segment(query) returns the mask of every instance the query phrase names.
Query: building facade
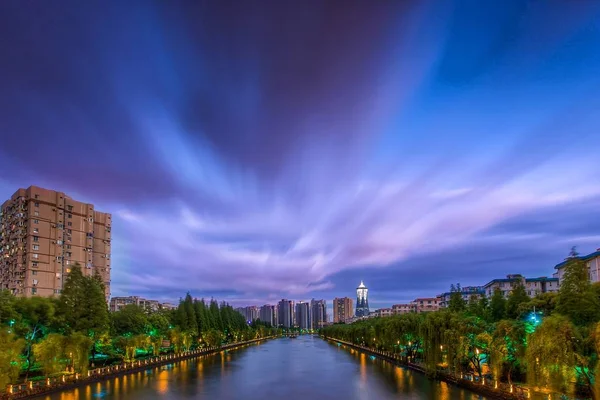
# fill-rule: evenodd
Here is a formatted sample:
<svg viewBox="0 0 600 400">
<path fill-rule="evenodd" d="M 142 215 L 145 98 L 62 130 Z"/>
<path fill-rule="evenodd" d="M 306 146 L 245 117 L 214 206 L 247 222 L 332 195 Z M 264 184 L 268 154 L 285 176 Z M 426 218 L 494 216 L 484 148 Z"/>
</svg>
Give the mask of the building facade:
<svg viewBox="0 0 600 400">
<path fill-rule="evenodd" d="M 440 307 L 440 297 L 434 298 L 418 298 L 414 300 L 414 309 L 416 313 L 429 312 L 438 311 Z"/>
<path fill-rule="evenodd" d="M 156 311 L 160 309 L 170 309 L 171 304 L 165 303 L 164 307 L 159 301 L 155 300 L 150 300 L 142 298 L 138 296 L 128 296 L 126 297 L 113 297 L 110 299 L 109 308 L 111 312 L 119 311 L 124 307 L 128 305 L 135 305 L 152 311 Z"/>
<path fill-rule="evenodd" d="M 238 313 L 242 314 L 247 322 L 250 323 L 258 319 L 259 319 L 259 308 L 255 306 L 248 306 L 246 307 L 240 307 L 235 309 Z"/>
<path fill-rule="evenodd" d="M 473 299 L 477 300 L 484 296 L 485 296 L 485 290 L 480 286 L 468 286 L 464 287 L 460 287 L 457 291 L 459 291 L 463 300 L 468 303 Z M 448 307 L 452 293 L 453 293 L 451 290 L 450 292 L 446 292 L 438 296 L 440 299 L 440 307 L 444 308 Z"/>
<path fill-rule="evenodd" d="M 414 312 L 416 312 L 414 303 L 406 303 L 404 304 L 397 304 L 392 306 L 392 312 L 394 315 L 403 314 Z"/>
<path fill-rule="evenodd" d="M 375 313 L 373 313 L 375 317 L 389 317 L 393 315 L 393 309 L 391 308 L 381 308 L 383 309 L 378 309 L 373 312 Z"/>
<path fill-rule="evenodd" d="M 296 302 L 295 311 L 296 326 L 302 329 L 308 330 L 311 329 L 312 321 L 311 323 L 310 303 L 301 301 L 297 303 Z"/>
<path fill-rule="evenodd" d="M 327 309 L 325 300 L 319 300 L 311 299 L 311 329 L 315 330 L 322 328 L 327 325 Z"/>
<path fill-rule="evenodd" d="M 285 328 L 290 328 L 294 326 L 294 302 L 286 299 L 282 299 L 277 305 L 278 325 Z"/>
<path fill-rule="evenodd" d="M 490 299 L 496 290 L 500 290 L 504 297 L 508 298 L 513 289 L 518 285 L 523 285 L 527 293 L 531 298 L 539 294 L 549 292 L 557 292 L 559 289 L 559 277 L 547 278 L 548 277 L 531 278 L 526 278 L 519 274 L 510 274 L 505 278 L 499 279 L 495 279 L 483 286 L 486 296 Z"/>
<path fill-rule="evenodd" d="M 67 276 L 77 263 L 85 276 L 99 275 L 104 283 L 106 299 L 110 298 L 111 244 L 111 215 L 95 210 L 94 205 L 77 201 L 71 198 L 64 193 L 31 186 L 29 188 L 17 190 L 10 199 L 3 203 L 0 210 L 0 289 L 7 289 L 17 296 L 51 296 L 60 294 Z"/>
<path fill-rule="evenodd" d="M 579 259 L 585 261 L 588 267 L 589 275 L 589 279 L 591 283 L 595 283 L 600 282 L 600 248 L 596 250 L 597 251 L 584 256 L 580 256 Z M 560 285 L 560 281 L 562 281 L 565 270 L 565 267 L 569 259 L 567 259 L 561 263 L 556 265 L 555 268 L 556 271 L 553 275 L 553 277 L 558 279 Z"/>
<path fill-rule="evenodd" d="M 352 299 L 347 297 L 342 298 L 335 298 L 333 301 L 333 323 L 344 323 L 348 320 L 353 317 L 353 310 Z"/>
<path fill-rule="evenodd" d="M 370 312 L 368 302 L 368 288 L 364 284 L 362 280 L 360 284 L 356 290 L 357 297 L 355 317 L 364 317 L 369 316 Z"/>
<path fill-rule="evenodd" d="M 276 307 L 272 305 L 264 305 L 260 307 L 259 314 L 259 319 L 263 322 L 270 324 L 272 326 L 276 326 L 277 324 L 276 325 L 275 311 Z"/>
</svg>

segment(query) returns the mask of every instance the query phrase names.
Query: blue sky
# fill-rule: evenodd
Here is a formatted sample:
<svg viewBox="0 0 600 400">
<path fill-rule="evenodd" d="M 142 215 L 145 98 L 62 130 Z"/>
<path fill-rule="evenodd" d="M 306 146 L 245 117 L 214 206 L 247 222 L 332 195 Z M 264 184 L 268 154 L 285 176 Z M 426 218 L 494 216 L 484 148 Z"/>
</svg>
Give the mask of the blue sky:
<svg viewBox="0 0 600 400">
<path fill-rule="evenodd" d="M 352 295 L 361 278 L 370 287 L 371 306 L 377 308 L 447 291 L 451 283 L 474 286 L 511 273 L 548 277 L 574 244 L 583 254 L 600 247 L 600 57 L 600 4 L 592 2 L 465 1 L 421 2 L 413 1 L 345 2 L 134 2 L 59 1 L 63 6 L 9 0 L 0 3 L 0 88 L 0 198 L 8 198 L 17 188 L 35 185 L 63 191 L 114 215 L 112 295 L 133 294 L 174 301 L 189 291 L 196 296 L 221 298 L 237 305 L 272 303 L 283 297 L 300 300 Z"/>
</svg>

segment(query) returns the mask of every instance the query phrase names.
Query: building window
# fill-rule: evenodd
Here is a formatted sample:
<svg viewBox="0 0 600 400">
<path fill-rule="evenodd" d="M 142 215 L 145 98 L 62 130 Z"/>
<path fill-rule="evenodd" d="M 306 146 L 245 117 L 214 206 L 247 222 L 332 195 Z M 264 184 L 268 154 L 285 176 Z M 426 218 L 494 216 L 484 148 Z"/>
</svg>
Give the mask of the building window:
<svg viewBox="0 0 600 400">
<path fill-rule="evenodd" d="M 32 294 L 35 294 L 33 295 L 37 294 L 37 289 L 36 288 L 32 288 L 31 290 Z"/>
<path fill-rule="evenodd" d="M 39 202 L 35 202 L 34 205 L 35 207 L 39 207 Z"/>
<path fill-rule="evenodd" d="M 33 245 L 33 250 L 39 250 L 39 245 Z"/>
<path fill-rule="evenodd" d="M 60 294 L 60 289 L 54 289 L 54 293 L 56 294 Z"/>
<path fill-rule="evenodd" d="M 34 211 L 34 216 L 39 216 L 39 212 L 38 211 Z"/>
<path fill-rule="evenodd" d="M 33 233 L 39 233 L 39 229 L 37 228 L 33 228 Z"/>
<path fill-rule="evenodd" d="M 60 245 L 64 244 L 63 243 L 62 240 L 57 240 L 57 244 Z"/>
<path fill-rule="evenodd" d="M 71 234 L 73 232 L 71 231 L 73 230 L 69 229 L 67 230 L 68 234 Z"/>
<path fill-rule="evenodd" d="M 72 218 L 72 214 L 68 214 L 68 218 Z"/>
<path fill-rule="evenodd" d="M 32 267 L 38 267 L 38 262 L 33 262 L 32 265 Z"/>
<path fill-rule="evenodd" d="M 36 272 L 35 270 L 31 272 L 33 276 L 34 275 L 37 275 L 37 270 Z"/>
<path fill-rule="evenodd" d="M 33 240 L 34 242 L 38 242 L 39 241 L 39 237 L 37 236 L 33 236 Z"/>
<path fill-rule="evenodd" d="M 72 226 L 72 222 L 68 222 L 67 225 L 68 226 Z"/>
<path fill-rule="evenodd" d="M 34 224 L 38 224 L 40 222 L 36 219 L 34 219 L 33 222 Z"/>
<path fill-rule="evenodd" d="M 72 205 L 69 205 L 68 208 L 69 211 L 72 211 L 73 207 Z"/>
<path fill-rule="evenodd" d="M 35 194 L 34 197 L 36 199 L 40 198 L 39 197 L 39 195 Z"/>
<path fill-rule="evenodd" d="M 38 259 L 38 255 L 39 256 L 37 253 L 33 253 L 35 254 L 32 254 L 32 257 L 36 259 Z"/>
</svg>

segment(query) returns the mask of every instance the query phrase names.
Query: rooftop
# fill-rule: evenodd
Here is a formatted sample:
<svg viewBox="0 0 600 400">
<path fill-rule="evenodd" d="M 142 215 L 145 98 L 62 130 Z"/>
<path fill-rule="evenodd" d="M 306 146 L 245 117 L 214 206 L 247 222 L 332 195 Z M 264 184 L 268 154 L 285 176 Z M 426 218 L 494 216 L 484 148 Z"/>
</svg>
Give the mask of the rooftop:
<svg viewBox="0 0 600 400">
<path fill-rule="evenodd" d="M 600 249 L 597 249 L 596 251 L 592 253 L 585 256 L 581 256 L 577 257 L 579 259 L 585 261 L 598 257 L 600 257 Z M 566 265 L 566 264 L 570 259 L 569 257 L 562 262 L 558 264 L 553 268 L 558 269 L 559 269 Z"/>
</svg>

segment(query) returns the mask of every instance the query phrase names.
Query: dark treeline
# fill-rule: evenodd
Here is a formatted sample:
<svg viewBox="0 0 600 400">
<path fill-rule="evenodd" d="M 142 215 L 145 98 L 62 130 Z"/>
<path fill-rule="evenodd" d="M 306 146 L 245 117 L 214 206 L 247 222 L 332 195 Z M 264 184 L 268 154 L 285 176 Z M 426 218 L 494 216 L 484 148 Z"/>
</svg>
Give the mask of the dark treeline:
<svg viewBox="0 0 600 400">
<path fill-rule="evenodd" d="M 151 310 L 132 305 L 125 306 L 120 311 L 110 313 L 105 300 L 102 280 L 97 277 L 83 276 L 80 266 L 74 266 L 67 278 L 61 294 L 54 298 L 31 297 L 15 297 L 7 291 L 0 291 L 0 388 L 23 379 L 34 379 L 66 373 L 84 373 L 91 367 L 123 362 L 131 362 L 140 357 L 220 345 L 268 336 L 277 333 L 275 329 L 260 323 L 248 326 L 243 316 L 226 303 L 219 304 L 215 301 L 193 300 L 189 292 L 175 310 Z"/>
<path fill-rule="evenodd" d="M 458 287 L 452 292 L 448 309 L 430 313 L 408 314 L 364 320 L 348 325 L 336 324 L 322 330 L 322 335 L 398 354 L 407 361 L 420 364 L 433 374 L 441 371 L 458 375 L 472 374 L 480 379 L 487 377 L 502 382 L 526 382 L 532 387 L 570 394 L 576 394 L 599 399 L 600 383 L 595 379 L 600 366 L 598 355 L 600 351 L 600 286 L 590 284 L 586 265 L 573 250 L 568 260 L 559 293 L 544 293 L 529 299 L 523 286 L 517 285 L 506 299 L 498 290 L 491 297 L 464 301 Z"/>
</svg>

